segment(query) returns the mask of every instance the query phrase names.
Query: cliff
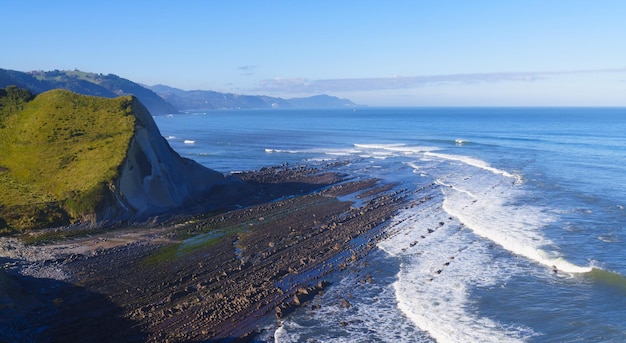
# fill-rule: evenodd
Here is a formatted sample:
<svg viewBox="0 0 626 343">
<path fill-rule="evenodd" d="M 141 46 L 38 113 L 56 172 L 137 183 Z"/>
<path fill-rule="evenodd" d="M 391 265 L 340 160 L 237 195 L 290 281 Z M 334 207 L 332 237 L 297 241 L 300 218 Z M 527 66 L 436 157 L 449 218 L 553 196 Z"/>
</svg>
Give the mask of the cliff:
<svg viewBox="0 0 626 343">
<path fill-rule="evenodd" d="M 101 225 L 121 221 L 138 220 L 184 208 L 200 205 L 216 186 L 228 183 L 223 175 L 179 156 L 161 135 L 148 110 L 134 96 L 124 96 L 112 99 L 81 95 L 64 90 L 53 90 L 38 95 L 32 100 L 13 87 L 0 94 L 0 230 L 9 231 L 73 224 Z"/>
</svg>

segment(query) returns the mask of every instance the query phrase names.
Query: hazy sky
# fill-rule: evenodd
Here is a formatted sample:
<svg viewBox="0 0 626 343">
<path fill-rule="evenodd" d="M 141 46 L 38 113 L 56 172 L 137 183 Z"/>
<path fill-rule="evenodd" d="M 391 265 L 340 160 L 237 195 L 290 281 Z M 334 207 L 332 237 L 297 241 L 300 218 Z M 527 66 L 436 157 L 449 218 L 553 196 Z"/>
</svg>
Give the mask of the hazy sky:
<svg viewBox="0 0 626 343">
<path fill-rule="evenodd" d="M 364 1 L 260 1 L 100 1 L 0 0 L 2 50 L 0 54 L 0 68 L 25 71 L 34 70 L 73 69 L 116 75 L 149 85 L 164 84 L 188 90 L 204 89 L 245 94 L 262 94 L 290 98 L 323 93 L 348 98 L 358 103 L 373 106 L 544 106 L 626 106 L 626 1 L 557 0 L 491 1 Z"/>
</svg>

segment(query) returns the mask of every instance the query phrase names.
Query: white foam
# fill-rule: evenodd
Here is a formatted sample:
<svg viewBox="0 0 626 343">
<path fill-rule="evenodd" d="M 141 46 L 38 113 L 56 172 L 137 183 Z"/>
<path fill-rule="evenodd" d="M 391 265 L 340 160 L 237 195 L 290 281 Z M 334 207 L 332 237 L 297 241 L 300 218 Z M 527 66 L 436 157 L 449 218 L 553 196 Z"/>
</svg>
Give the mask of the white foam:
<svg viewBox="0 0 626 343">
<path fill-rule="evenodd" d="M 552 252 L 547 252 L 544 247 L 554 245 L 551 241 L 543 237 L 540 230 L 553 219 L 538 208 L 530 206 L 517 206 L 507 205 L 507 202 L 513 200 L 510 193 L 494 190 L 476 196 L 458 186 L 444 188 L 445 198 L 443 206 L 444 210 L 457 218 L 475 233 L 494 242 L 506 249 L 518 255 L 523 256 L 548 267 L 556 266 L 559 270 L 572 273 L 582 273 L 590 271 L 592 267 L 580 267 L 566 261 L 558 256 L 550 256 Z"/>
<path fill-rule="evenodd" d="M 302 151 L 294 150 L 288 150 L 276 149 L 266 148 L 263 150 L 267 153 L 280 153 L 295 154 L 302 153 Z"/>
<path fill-rule="evenodd" d="M 543 236 L 541 230 L 556 219 L 552 216 L 543 212 L 541 208 L 528 205 L 515 205 L 515 201 L 523 193 L 518 184 L 507 183 L 507 179 L 517 177 L 504 171 L 489 167 L 485 162 L 470 158 L 452 158 L 448 155 L 433 154 L 431 155 L 466 163 L 465 168 L 459 167 L 457 173 L 443 176 L 436 181 L 445 187 L 441 188 L 445 195 L 443 209 L 463 223 L 476 234 L 490 240 L 515 254 L 522 256 L 547 267 L 570 273 L 585 273 L 591 271 L 591 266 L 578 266 L 562 258 L 558 252 L 547 248 L 555 244 Z"/>
<path fill-rule="evenodd" d="M 488 252 L 488 242 L 474 239 L 470 233 L 460 229 L 459 222 L 451 222 L 440 206 L 440 202 L 435 200 L 432 204 L 405 211 L 395 218 L 391 228 L 392 237 L 378 244 L 380 248 L 403 261 L 397 281 L 393 284 L 399 308 L 420 328 L 428 332 L 438 342 L 518 342 L 533 333 L 529 329 L 506 326 L 487 318 L 479 316 L 473 310 L 468 298 L 468 289 L 479 286 L 486 287 L 502 281 L 513 270 L 507 270 L 491 258 Z M 432 228 L 436 228 L 433 232 L 428 233 Z M 440 222 L 446 223 L 441 227 Z"/>
<path fill-rule="evenodd" d="M 274 341 L 277 343 L 298 342 L 301 336 L 297 333 L 300 326 L 292 322 L 287 321 L 283 323 L 277 328 L 274 334 Z"/>
<path fill-rule="evenodd" d="M 184 144 L 194 144 L 197 142 L 194 140 L 184 140 Z"/>
<path fill-rule="evenodd" d="M 436 157 L 444 159 L 458 161 L 475 167 L 489 171 L 493 173 L 502 175 L 506 177 L 515 179 L 517 182 L 521 182 L 522 180 L 521 176 L 516 174 L 512 174 L 506 171 L 498 169 L 493 167 L 488 163 L 484 161 L 474 158 L 466 156 L 439 153 L 425 152 L 425 155 Z"/>
<path fill-rule="evenodd" d="M 339 281 L 326 290 L 323 296 L 314 299 L 312 304 L 319 309 L 311 311 L 306 310 L 306 314 L 301 313 L 285 318 L 280 328 L 274 333 L 276 342 L 284 343 L 291 342 L 407 342 L 433 342 L 426 333 L 417 329 L 409 319 L 403 316 L 397 306 L 394 289 L 391 283 L 392 275 L 382 276 L 385 272 L 372 272 L 372 282 L 362 282 L 365 273 L 352 270 Z M 341 306 L 343 299 L 348 301 L 349 306 Z"/>
<path fill-rule="evenodd" d="M 355 147 L 365 149 L 385 149 L 401 147 L 407 146 L 405 144 L 401 143 L 394 143 L 390 144 L 354 144 Z"/>
<path fill-rule="evenodd" d="M 616 243 L 621 242 L 620 238 L 618 236 L 610 234 L 602 234 L 604 235 L 600 235 L 596 238 L 599 240 L 606 243 Z"/>
<path fill-rule="evenodd" d="M 425 152 L 429 152 L 441 149 L 436 147 L 422 146 L 411 146 L 403 144 L 354 144 L 355 147 L 373 154 L 383 154 L 381 153 L 389 154 L 393 156 L 400 156 L 421 154 Z"/>
<path fill-rule="evenodd" d="M 394 218 L 389 231 L 390 237 L 378 245 L 386 252 L 403 260 L 398 279 L 394 284 L 398 306 L 418 327 L 429 332 L 437 342 L 514 342 L 523 341 L 536 334 L 527 327 L 502 324 L 492 319 L 478 315 L 468 294 L 469 290 L 504 283 L 509 276 L 517 274 L 526 275 L 528 270 L 494 258 L 492 254 L 492 242 L 517 255 L 550 268 L 556 267 L 560 272 L 581 273 L 590 271 L 592 267 L 578 266 L 561 257 L 551 241 L 543 236 L 542 229 L 555 218 L 537 207 L 519 204 L 516 200 L 524 193 L 519 182 L 511 182 L 511 179 L 522 180 L 519 176 L 492 167 L 486 162 L 470 157 L 424 152 L 429 159 L 426 164 L 418 154 L 419 162 L 405 162 L 415 173 L 428 174 L 435 179 L 441 190 L 441 198 L 434 197 L 428 202 L 404 211 Z"/>
</svg>

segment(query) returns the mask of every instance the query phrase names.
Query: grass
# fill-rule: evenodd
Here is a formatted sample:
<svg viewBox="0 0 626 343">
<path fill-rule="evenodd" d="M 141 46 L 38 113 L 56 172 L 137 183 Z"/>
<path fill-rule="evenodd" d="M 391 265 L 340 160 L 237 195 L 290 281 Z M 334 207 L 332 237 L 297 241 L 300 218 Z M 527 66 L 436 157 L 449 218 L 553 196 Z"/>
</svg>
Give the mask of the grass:
<svg viewBox="0 0 626 343">
<path fill-rule="evenodd" d="M 40 233 L 33 235 L 25 234 L 20 236 L 21 241 L 25 244 L 30 245 L 36 245 L 45 244 L 53 242 L 65 240 L 73 238 L 79 238 L 87 236 L 94 233 L 94 229 L 77 229 L 75 230 L 67 230 L 51 231 Z"/>
<path fill-rule="evenodd" d="M 209 229 L 204 233 L 197 234 L 182 241 L 166 245 L 162 247 L 146 258 L 141 263 L 145 265 L 154 265 L 167 262 L 175 261 L 176 259 L 195 252 L 212 247 L 223 239 L 231 238 L 249 228 L 245 223 L 218 229 Z"/>
<path fill-rule="evenodd" d="M 166 262 L 172 261 L 177 257 L 179 246 L 180 248 L 181 243 L 174 243 L 172 244 L 166 245 L 160 248 L 141 262 L 142 264 L 147 266 L 151 266 Z"/>
<path fill-rule="evenodd" d="M 133 98 L 129 96 L 111 99 L 81 95 L 63 90 L 53 90 L 39 95 L 11 113 L 3 115 L 0 131 L 0 220 L 1 229 L 20 230 L 46 226 L 46 222 L 42 223 L 25 218 L 29 213 L 20 213 L 20 209 L 31 208 L 30 212 L 44 211 L 53 204 L 66 213 L 71 222 L 93 210 L 100 201 L 110 182 L 118 176 L 118 169 L 124 160 L 129 143 L 134 131 Z"/>
</svg>

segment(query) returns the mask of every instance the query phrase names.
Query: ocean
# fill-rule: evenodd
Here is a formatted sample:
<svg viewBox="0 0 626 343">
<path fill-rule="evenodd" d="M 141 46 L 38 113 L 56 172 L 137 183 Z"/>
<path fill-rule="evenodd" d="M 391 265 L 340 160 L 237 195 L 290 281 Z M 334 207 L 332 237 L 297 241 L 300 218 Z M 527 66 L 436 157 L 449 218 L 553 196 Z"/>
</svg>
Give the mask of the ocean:
<svg viewBox="0 0 626 343">
<path fill-rule="evenodd" d="M 626 109 L 614 108 L 357 108 L 330 110 L 264 110 L 214 111 L 155 118 L 162 134 L 177 152 L 213 169 L 227 173 L 287 163 L 291 165 L 324 163 L 337 160 L 350 160 L 343 170 L 358 178 L 375 177 L 431 199 L 423 205 L 405 208 L 387 225 L 388 237 L 365 259 L 341 275 L 323 295 L 284 318 L 279 327 L 268 326 L 260 339 L 278 342 L 624 342 L 626 336 Z"/>
</svg>

